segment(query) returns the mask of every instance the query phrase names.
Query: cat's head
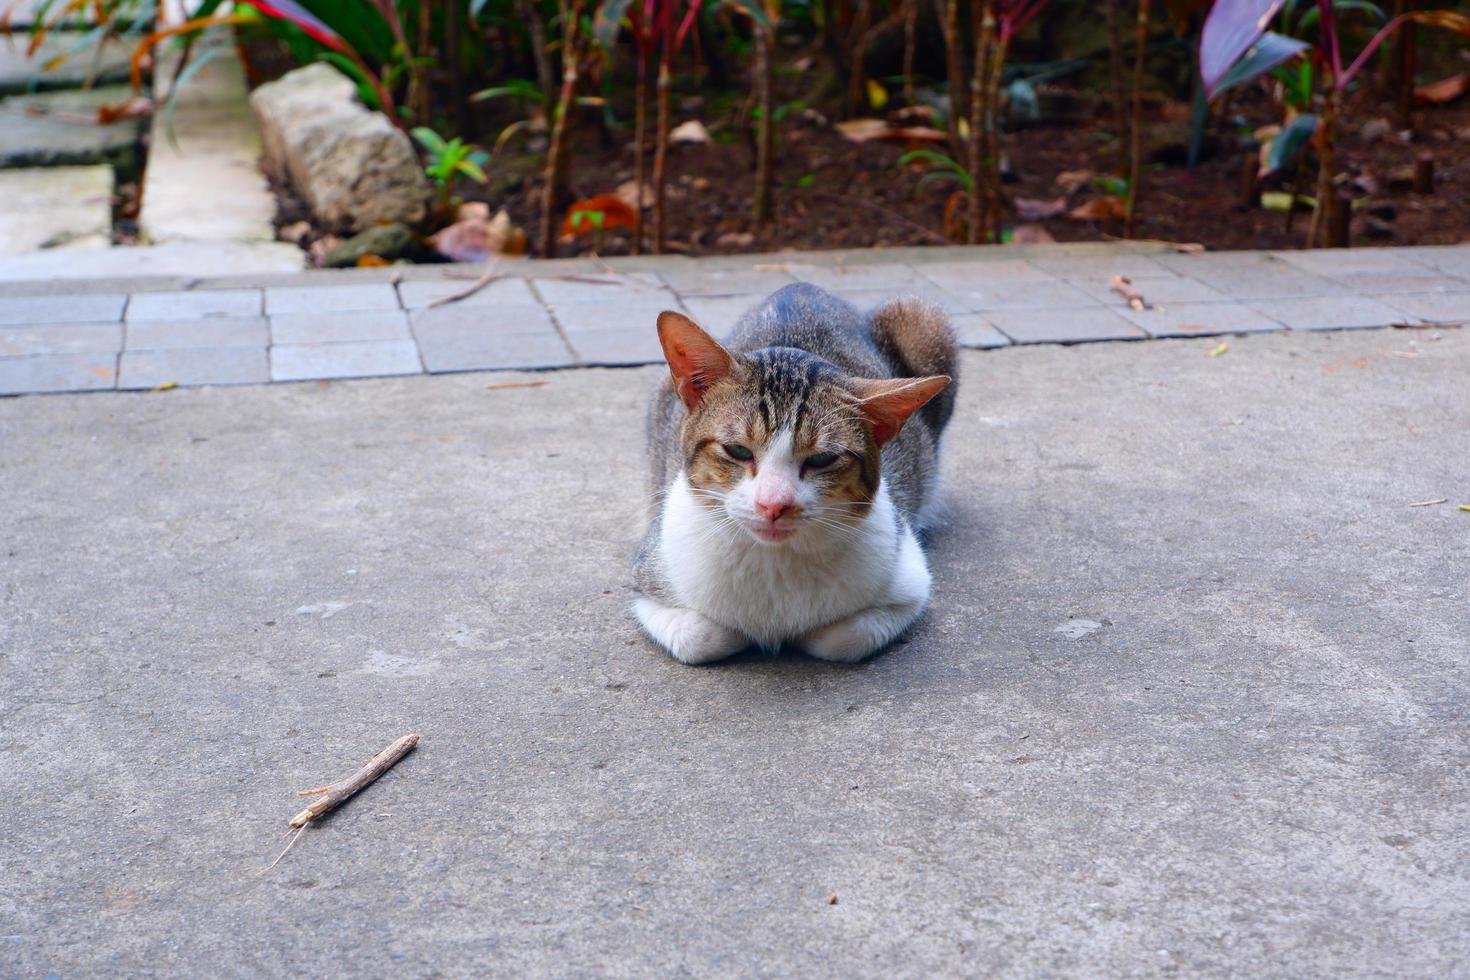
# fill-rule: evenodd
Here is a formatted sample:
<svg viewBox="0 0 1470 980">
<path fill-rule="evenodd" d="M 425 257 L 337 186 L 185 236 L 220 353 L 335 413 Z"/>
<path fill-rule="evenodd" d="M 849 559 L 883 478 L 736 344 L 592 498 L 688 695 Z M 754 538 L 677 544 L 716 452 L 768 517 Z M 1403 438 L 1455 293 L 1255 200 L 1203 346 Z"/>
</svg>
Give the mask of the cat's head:
<svg viewBox="0 0 1470 980">
<path fill-rule="evenodd" d="M 949 384 L 949 377 L 869 379 L 849 376 L 824 359 L 799 349 L 774 347 L 746 354 L 730 352 L 681 313 L 663 312 L 658 319 L 658 330 L 676 393 L 690 412 L 681 429 L 681 452 L 687 480 L 697 500 L 765 544 L 776 545 L 798 537 L 849 533 L 865 516 L 880 486 L 880 448 L 897 434 L 910 416 Z"/>
</svg>

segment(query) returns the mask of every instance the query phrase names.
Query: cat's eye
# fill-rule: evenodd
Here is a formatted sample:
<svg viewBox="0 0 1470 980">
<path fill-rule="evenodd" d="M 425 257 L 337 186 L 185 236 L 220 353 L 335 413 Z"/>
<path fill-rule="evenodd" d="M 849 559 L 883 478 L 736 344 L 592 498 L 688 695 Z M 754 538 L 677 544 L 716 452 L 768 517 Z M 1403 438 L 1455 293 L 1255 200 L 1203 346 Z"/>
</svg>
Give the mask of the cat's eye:
<svg viewBox="0 0 1470 980">
<path fill-rule="evenodd" d="M 725 444 L 721 447 L 732 459 L 743 462 L 748 462 L 754 459 L 754 453 L 748 448 L 742 445 L 736 444 Z"/>
<path fill-rule="evenodd" d="M 838 460 L 837 454 L 830 452 L 824 452 L 808 456 L 804 462 L 805 467 L 811 469 L 821 469 L 830 466 Z"/>
</svg>

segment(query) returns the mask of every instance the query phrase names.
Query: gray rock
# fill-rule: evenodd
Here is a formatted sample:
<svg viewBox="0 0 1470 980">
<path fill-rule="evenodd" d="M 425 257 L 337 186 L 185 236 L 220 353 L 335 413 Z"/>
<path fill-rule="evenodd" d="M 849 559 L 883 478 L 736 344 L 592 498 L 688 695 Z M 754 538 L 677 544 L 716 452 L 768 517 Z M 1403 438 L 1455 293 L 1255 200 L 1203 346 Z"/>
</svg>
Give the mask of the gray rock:
<svg viewBox="0 0 1470 980">
<path fill-rule="evenodd" d="M 430 187 L 406 134 L 395 128 L 383 114 L 369 110 L 356 100 L 354 83 L 326 64 L 316 64 L 290 72 L 277 81 L 258 87 L 249 98 L 260 128 L 266 167 L 273 175 L 291 184 L 324 223 L 340 231 L 362 230 L 384 222 L 416 223 L 425 216 Z"/>
<path fill-rule="evenodd" d="M 112 38 L 99 47 L 86 39 L 86 35 L 78 31 L 53 31 L 47 34 L 34 53 L 28 53 L 29 38 L 18 36 L 0 43 L 0 94 L 18 93 L 42 89 L 75 88 L 86 82 L 120 82 L 128 80 L 130 59 L 137 39 Z M 7 4 L 0 4 L 0 12 L 4 11 Z"/>
<path fill-rule="evenodd" d="M 399 222 L 371 228 L 335 246 L 326 253 L 324 266 L 335 268 L 355 266 L 360 259 L 367 255 L 375 255 L 386 260 L 404 259 L 419 260 L 432 253 L 411 229 Z"/>
</svg>

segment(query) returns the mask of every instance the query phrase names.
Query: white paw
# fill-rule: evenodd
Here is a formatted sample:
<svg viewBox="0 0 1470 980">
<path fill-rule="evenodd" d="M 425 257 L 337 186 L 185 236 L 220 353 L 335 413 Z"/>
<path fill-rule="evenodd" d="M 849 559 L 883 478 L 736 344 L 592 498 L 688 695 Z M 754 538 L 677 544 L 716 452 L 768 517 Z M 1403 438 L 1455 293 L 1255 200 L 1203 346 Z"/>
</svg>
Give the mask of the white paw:
<svg viewBox="0 0 1470 980">
<path fill-rule="evenodd" d="M 872 632 L 858 621 L 862 617 L 854 617 L 817 630 L 805 637 L 801 642 L 802 647 L 809 655 L 826 661 L 842 663 L 855 663 L 874 653 L 882 644 L 875 644 Z"/>
<path fill-rule="evenodd" d="M 634 608 L 635 615 L 648 634 L 669 652 L 673 658 L 687 665 L 699 665 L 724 659 L 750 645 L 750 641 L 739 633 L 714 622 L 696 611 L 684 608 L 664 606 L 644 596 L 635 601 Z"/>
</svg>

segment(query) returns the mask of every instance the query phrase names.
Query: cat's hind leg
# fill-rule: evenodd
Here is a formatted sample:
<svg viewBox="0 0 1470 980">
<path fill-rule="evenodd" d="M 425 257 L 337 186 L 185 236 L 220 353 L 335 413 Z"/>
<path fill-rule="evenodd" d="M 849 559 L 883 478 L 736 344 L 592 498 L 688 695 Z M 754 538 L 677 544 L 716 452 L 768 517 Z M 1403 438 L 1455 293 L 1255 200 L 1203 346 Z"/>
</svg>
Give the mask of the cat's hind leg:
<svg viewBox="0 0 1470 980">
<path fill-rule="evenodd" d="M 696 665 L 722 660 L 751 645 L 751 641 L 740 633 L 714 622 L 695 610 L 665 605 L 645 596 L 639 596 L 633 604 L 634 615 L 651 638 L 683 664 Z"/>
</svg>

